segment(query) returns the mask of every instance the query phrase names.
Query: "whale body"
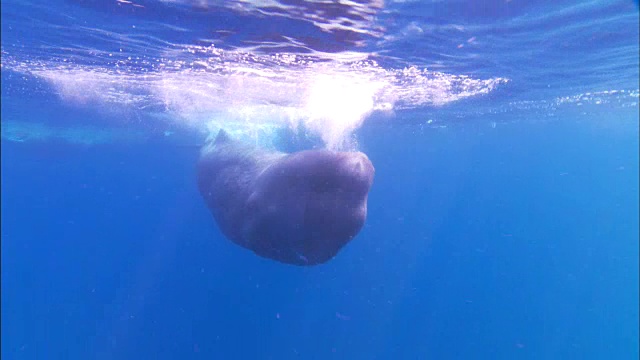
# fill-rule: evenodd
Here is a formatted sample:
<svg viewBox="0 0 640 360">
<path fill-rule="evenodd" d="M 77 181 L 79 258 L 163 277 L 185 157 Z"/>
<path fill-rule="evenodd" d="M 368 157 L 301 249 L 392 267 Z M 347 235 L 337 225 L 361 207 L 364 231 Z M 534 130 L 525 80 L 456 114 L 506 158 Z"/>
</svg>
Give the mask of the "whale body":
<svg viewBox="0 0 640 360">
<path fill-rule="evenodd" d="M 261 149 L 233 139 L 222 129 L 214 140 L 203 146 L 197 165 L 198 188 L 221 231 L 228 239 L 260 256 L 284 263 L 298 265 L 314 265 L 324 263 L 336 256 L 339 251 L 358 234 L 366 220 L 368 194 L 372 184 L 375 170 L 367 156 L 361 152 L 345 152 L 326 150 L 307 150 L 289 154 Z"/>
</svg>

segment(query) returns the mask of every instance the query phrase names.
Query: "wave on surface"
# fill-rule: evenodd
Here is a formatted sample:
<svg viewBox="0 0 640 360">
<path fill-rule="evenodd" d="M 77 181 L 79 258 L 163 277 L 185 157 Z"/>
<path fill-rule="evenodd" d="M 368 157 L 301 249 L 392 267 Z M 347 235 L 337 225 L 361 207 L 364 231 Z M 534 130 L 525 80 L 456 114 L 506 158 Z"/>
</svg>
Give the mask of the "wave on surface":
<svg viewBox="0 0 640 360">
<path fill-rule="evenodd" d="M 374 112 L 393 113 L 399 111 L 437 112 L 444 117 L 458 110 L 449 105 L 461 102 L 468 116 L 535 110 L 548 111 L 584 103 L 637 107 L 637 69 L 621 73 L 635 82 L 620 82 L 621 71 L 637 63 L 637 46 L 628 40 L 637 37 L 637 17 L 622 3 L 602 4 L 594 2 L 570 7 L 495 1 L 490 7 L 472 2 L 427 2 L 364 0 L 329 2 L 322 0 L 297 1 L 136 0 L 74 1 L 53 0 L 45 4 L 34 0 L 7 0 L 3 5 L 2 78 L 20 78 L 32 86 L 3 86 L 3 96 L 33 95 L 35 84 L 45 83 L 39 91 L 56 93 L 64 104 L 72 104 L 101 113 L 134 113 L 151 128 L 165 122 L 206 135 L 223 126 L 242 135 L 271 133 L 283 127 L 319 138 L 330 148 L 350 147 L 350 136 Z M 590 29 L 596 19 L 600 27 L 592 34 L 581 30 Z M 481 98 L 503 88 L 494 96 Z M 566 56 L 568 52 L 585 56 Z"/>
</svg>

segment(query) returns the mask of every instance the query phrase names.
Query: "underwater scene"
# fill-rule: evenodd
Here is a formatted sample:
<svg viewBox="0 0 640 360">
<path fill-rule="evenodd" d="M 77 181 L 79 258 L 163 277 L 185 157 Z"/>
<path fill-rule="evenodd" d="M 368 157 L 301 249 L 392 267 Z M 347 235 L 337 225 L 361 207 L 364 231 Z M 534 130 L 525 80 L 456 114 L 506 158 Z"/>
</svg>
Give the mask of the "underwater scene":
<svg viewBox="0 0 640 360">
<path fill-rule="evenodd" d="M 639 111 L 640 85 L 639 6 L 637 1 L 399 0 L 5 0 L 1 8 L 1 336 L 1 359 L 635 359 L 639 358 Z"/>
</svg>

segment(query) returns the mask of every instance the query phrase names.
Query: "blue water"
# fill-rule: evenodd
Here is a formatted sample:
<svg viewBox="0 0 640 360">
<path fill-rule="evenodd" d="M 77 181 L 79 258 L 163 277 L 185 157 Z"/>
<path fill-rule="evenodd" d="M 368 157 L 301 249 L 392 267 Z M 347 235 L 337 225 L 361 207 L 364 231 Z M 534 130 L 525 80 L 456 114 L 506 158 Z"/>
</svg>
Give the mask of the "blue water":
<svg viewBox="0 0 640 360">
<path fill-rule="evenodd" d="M 1 342 L 2 359 L 637 359 L 639 355 L 639 85 L 638 4 L 632 1 L 501 1 L 373 2 L 332 7 L 311 2 L 286 2 L 287 8 L 247 2 L 169 1 L 52 1 L 44 3 L 10 0 L 2 3 Z M 261 258 L 223 238 L 196 188 L 195 169 L 199 146 L 214 127 L 227 127 L 255 141 L 275 140 L 281 147 L 354 146 L 368 155 L 376 169 L 365 227 L 333 260 L 315 267 L 294 267 Z M 308 130 L 303 135 L 271 130 L 288 127 L 291 121 Z"/>
</svg>

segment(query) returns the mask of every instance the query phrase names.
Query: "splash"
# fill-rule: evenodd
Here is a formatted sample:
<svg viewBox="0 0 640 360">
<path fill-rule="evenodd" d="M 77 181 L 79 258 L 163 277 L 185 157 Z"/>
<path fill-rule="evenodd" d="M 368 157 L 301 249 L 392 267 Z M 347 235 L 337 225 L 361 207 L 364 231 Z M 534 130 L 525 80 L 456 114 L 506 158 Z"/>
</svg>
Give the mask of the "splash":
<svg viewBox="0 0 640 360">
<path fill-rule="evenodd" d="M 439 106 L 465 98 L 485 94 L 509 80 L 503 78 L 479 79 L 409 67 L 398 69 L 385 69 L 372 60 L 366 60 L 367 55 L 358 53 L 301 55 L 285 54 L 260 55 L 245 51 L 224 51 L 213 46 L 202 47 L 186 46 L 169 51 L 161 58 L 121 58 L 98 65 L 89 65 L 67 61 L 20 61 L 8 55 L 3 57 L 3 69 L 28 74 L 46 80 L 64 101 L 81 106 L 89 106 L 108 111 L 119 109 L 152 113 L 163 113 L 182 126 L 198 129 L 205 133 L 211 130 L 210 122 L 223 123 L 228 126 L 243 127 L 249 131 L 257 127 L 288 127 L 293 129 L 304 128 L 311 136 L 320 137 L 328 148 L 344 148 L 351 134 L 374 112 L 429 106 Z"/>
<path fill-rule="evenodd" d="M 307 115 L 304 119 L 306 128 L 321 136 L 328 148 L 339 148 L 344 141 L 346 136 L 362 125 L 366 116 L 382 105 L 375 104 L 375 96 L 386 84 L 362 76 L 326 74 L 320 74 L 311 79 L 304 104 L 304 111 Z"/>
</svg>

